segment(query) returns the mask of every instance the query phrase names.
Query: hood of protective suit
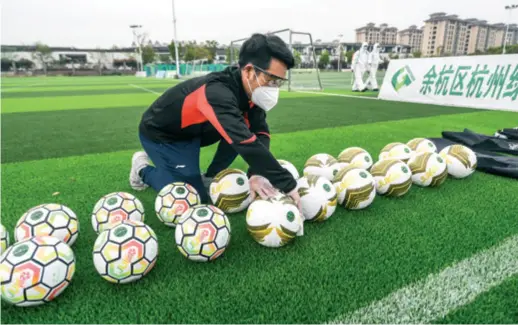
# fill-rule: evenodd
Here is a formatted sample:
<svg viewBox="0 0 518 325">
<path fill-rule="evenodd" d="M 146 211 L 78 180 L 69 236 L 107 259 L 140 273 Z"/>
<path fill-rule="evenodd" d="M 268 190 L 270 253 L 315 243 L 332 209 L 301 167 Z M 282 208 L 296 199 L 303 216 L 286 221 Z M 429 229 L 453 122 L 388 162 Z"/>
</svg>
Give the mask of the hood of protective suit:
<svg viewBox="0 0 518 325">
<path fill-rule="evenodd" d="M 361 47 L 360 49 L 360 53 L 367 53 L 368 49 L 368 43 L 364 42 Z"/>
<path fill-rule="evenodd" d="M 379 43 L 375 43 L 373 46 L 373 48 L 372 53 L 379 54 L 380 52 L 380 47 Z"/>
</svg>

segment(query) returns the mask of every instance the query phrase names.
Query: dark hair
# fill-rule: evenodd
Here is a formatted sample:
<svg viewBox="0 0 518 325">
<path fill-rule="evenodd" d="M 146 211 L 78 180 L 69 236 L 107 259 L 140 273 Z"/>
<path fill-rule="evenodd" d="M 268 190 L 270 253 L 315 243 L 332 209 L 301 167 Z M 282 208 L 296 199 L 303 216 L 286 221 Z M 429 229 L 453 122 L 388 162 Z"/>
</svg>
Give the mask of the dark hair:
<svg viewBox="0 0 518 325">
<path fill-rule="evenodd" d="M 294 58 L 290 50 L 282 39 L 275 35 L 253 34 L 249 39 L 244 42 L 240 50 L 239 57 L 239 65 L 241 68 L 250 63 L 260 68 L 265 70 L 269 68 L 272 57 L 273 58 L 277 59 L 284 63 L 290 70 L 294 65 Z"/>
</svg>

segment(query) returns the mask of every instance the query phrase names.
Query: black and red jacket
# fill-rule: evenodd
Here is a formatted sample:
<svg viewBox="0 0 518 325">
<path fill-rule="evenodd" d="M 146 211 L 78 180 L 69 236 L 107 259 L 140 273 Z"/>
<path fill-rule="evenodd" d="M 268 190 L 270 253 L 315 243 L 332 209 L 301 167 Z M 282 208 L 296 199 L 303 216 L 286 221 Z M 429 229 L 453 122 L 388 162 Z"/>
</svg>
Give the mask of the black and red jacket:
<svg viewBox="0 0 518 325">
<path fill-rule="evenodd" d="M 264 176 L 277 188 L 286 193 L 296 188 L 296 182 L 292 175 L 279 164 L 269 150 L 270 135 L 266 119 L 266 113 L 258 107 L 251 104 L 242 84 L 241 73 L 238 67 L 229 67 L 223 71 L 185 81 L 169 89 L 156 100 L 146 111 L 143 115 L 139 128 L 140 133 L 154 142 L 168 143 L 201 137 L 201 145 L 206 146 L 214 144 L 222 139 L 228 142 L 243 159 L 247 162 L 254 174 Z"/>
</svg>

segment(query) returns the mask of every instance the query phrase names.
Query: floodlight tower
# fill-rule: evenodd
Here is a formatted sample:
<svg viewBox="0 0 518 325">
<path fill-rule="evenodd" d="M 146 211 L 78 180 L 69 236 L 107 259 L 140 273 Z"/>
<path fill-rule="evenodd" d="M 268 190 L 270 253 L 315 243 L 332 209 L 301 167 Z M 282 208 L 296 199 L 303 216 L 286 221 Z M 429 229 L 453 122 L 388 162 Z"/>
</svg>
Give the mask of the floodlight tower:
<svg viewBox="0 0 518 325">
<path fill-rule="evenodd" d="M 141 26 L 143 25 L 138 25 L 134 24 L 129 26 L 132 30 L 135 42 L 137 44 L 139 56 L 140 58 L 140 66 L 141 68 L 139 69 L 137 64 L 137 70 L 142 71 L 143 69 L 143 60 L 142 55 L 141 42 L 140 38 L 142 35 L 137 34 L 137 30 L 143 27 Z"/>
<path fill-rule="evenodd" d="M 338 37 L 339 37 L 338 52 L 338 63 L 337 68 L 338 66 L 338 72 L 341 72 L 341 59 L 343 50 L 342 46 L 343 38 L 343 34 L 339 34 Z"/>
<path fill-rule="evenodd" d="M 509 20 L 507 24 L 506 31 L 504 37 L 504 41 L 502 54 L 506 54 L 506 46 L 509 29 L 509 24 L 510 26 L 512 16 L 512 12 L 513 10 L 518 8 L 518 4 L 515 4 L 511 5 L 505 6 L 505 10 L 509 10 Z"/>
<path fill-rule="evenodd" d="M 179 54 L 178 52 L 177 39 L 176 19 L 175 10 L 175 0 L 172 0 L 172 8 L 173 24 L 174 40 L 173 38 L 175 50 L 176 71 L 176 78 L 179 78 L 180 76 Z"/>
</svg>

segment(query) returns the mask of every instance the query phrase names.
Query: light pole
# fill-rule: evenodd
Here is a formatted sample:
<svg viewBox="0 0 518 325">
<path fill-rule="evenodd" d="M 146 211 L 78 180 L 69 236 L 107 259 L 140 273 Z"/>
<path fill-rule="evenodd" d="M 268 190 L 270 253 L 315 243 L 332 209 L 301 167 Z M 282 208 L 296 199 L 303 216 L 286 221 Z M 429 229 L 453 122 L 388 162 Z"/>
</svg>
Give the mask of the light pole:
<svg viewBox="0 0 518 325">
<path fill-rule="evenodd" d="M 510 22 L 511 24 L 512 10 L 513 10 L 518 8 L 518 4 L 515 4 L 511 5 L 505 6 L 505 10 L 509 10 L 509 20 L 507 24 L 506 31 L 504 35 L 504 41 L 502 54 L 506 54 L 506 46 L 509 28 Z"/>
<path fill-rule="evenodd" d="M 343 34 L 339 34 L 338 37 L 339 37 L 338 52 L 339 52 L 338 59 L 338 65 L 337 63 L 338 72 L 341 72 L 341 66 L 342 50 L 343 52 L 342 48 Z"/>
<path fill-rule="evenodd" d="M 137 70 L 139 71 L 143 70 L 143 62 L 141 44 L 140 35 L 137 34 L 137 29 L 143 28 L 142 27 L 142 25 L 130 25 L 130 29 L 131 28 L 138 48 L 138 52 L 140 57 L 140 70 L 138 67 L 138 62 L 137 65 Z"/>
<path fill-rule="evenodd" d="M 176 21 L 175 8 L 175 0 L 172 0 L 172 10 L 173 20 L 173 24 L 174 40 L 173 38 L 175 50 L 176 71 L 176 78 L 178 79 L 180 76 L 179 53 L 178 55 L 177 37 Z"/>
</svg>

